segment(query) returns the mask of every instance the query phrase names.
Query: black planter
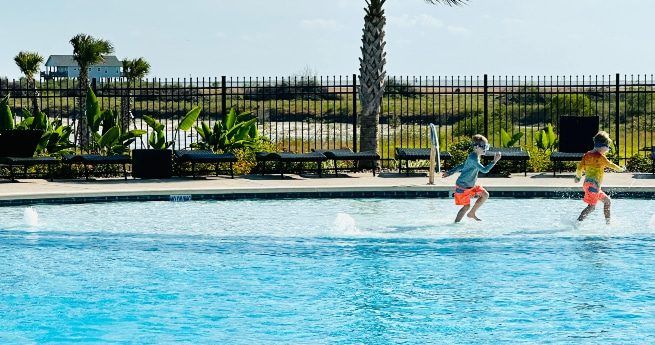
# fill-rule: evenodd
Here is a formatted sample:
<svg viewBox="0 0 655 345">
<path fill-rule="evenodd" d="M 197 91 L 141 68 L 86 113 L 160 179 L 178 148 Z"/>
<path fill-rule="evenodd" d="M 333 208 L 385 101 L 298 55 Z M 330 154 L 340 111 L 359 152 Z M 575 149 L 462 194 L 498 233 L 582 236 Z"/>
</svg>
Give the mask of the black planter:
<svg viewBox="0 0 655 345">
<path fill-rule="evenodd" d="M 172 178 L 172 150 L 137 149 L 132 151 L 132 174 L 134 178 L 151 179 L 155 179 Z"/>
</svg>

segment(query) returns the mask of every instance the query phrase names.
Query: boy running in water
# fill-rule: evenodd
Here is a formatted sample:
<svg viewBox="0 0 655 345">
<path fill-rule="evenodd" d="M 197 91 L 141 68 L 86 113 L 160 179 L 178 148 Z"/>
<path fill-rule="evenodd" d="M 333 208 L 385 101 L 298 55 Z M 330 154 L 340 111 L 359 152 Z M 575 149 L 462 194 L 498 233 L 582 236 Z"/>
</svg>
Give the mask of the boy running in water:
<svg viewBox="0 0 655 345">
<path fill-rule="evenodd" d="M 470 203 L 471 197 L 478 197 L 473 207 L 467 215 L 470 218 L 480 221 L 476 214 L 477 211 L 488 198 L 490 194 L 481 186 L 476 184 L 477 178 L 479 172 L 488 173 L 501 158 L 500 151 L 495 154 L 493 162 L 486 166 L 480 164 L 480 158 L 489 148 L 488 140 L 483 136 L 478 134 L 473 136 L 471 145 L 473 150 L 464 163 L 442 174 L 444 178 L 460 171 L 461 173 L 456 182 L 456 187 L 454 196 L 456 205 L 461 205 L 462 207 L 456 216 L 455 223 L 460 222 L 470 207 Z"/>
<path fill-rule="evenodd" d="M 594 137 L 594 149 L 584 154 L 583 158 L 578 165 L 575 178 L 575 183 L 579 182 L 583 174 L 586 176 L 583 184 L 584 196 L 583 201 L 589 205 L 580 214 L 578 221 L 583 221 L 594 209 L 598 201 L 602 201 L 604 205 L 604 213 L 607 225 L 610 223 L 610 213 L 611 199 L 601 189 L 601 185 L 605 168 L 609 168 L 622 173 L 625 169 L 609 161 L 605 155 L 610 151 L 611 140 L 608 133 L 604 131 L 600 131 Z"/>
</svg>

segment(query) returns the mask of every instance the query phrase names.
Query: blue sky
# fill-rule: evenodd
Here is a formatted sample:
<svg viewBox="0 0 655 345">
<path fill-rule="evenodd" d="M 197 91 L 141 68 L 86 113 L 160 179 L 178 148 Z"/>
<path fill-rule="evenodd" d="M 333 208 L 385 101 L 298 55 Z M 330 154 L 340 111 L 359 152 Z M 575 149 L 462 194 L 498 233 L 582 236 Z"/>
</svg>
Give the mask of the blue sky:
<svg viewBox="0 0 655 345">
<path fill-rule="evenodd" d="M 94 9 L 86 0 L 30 0 L 3 3 L 0 58 L 0 76 L 18 77 L 19 73 L 13 62 L 13 56 L 21 50 L 34 50 L 43 55 L 73 53 L 68 40 L 77 33 L 86 33 L 112 41 L 119 58 L 145 57 L 152 65 L 151 76 L 163 77 L 214 76 L 269 76 L 298 74 L 307 69 L 321 75 L 350 75 L 357 72 L 363 15 L 364 0 L 247 0 L 127 1 L 107 0 L 102 2 L 102 8 Z M 486 73 L 497 75 L 549 75 L 631 73 L 652 73 L 655 65 L 655 47 L 650 23 L 655 9 L 655 0 L 471 0 L 469 5 L 455 8 L 429 5 L 422 0 L 387 0 L 387 23 L 388 72 L 394 75 L 474 75 Z M 85 15 L 78 15 L 80 8 L 85 9 Z"/>
</svg>

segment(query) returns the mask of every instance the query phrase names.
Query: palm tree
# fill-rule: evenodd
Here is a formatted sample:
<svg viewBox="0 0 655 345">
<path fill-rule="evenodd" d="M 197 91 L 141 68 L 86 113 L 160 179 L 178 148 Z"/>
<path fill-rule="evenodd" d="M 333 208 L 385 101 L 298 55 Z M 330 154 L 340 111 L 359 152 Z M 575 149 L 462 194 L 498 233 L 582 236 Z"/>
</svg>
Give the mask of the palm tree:
<svg viewBox="0 0 655 345">
<path fill-rule="evenodd" d="M 80 70 L 78 80 L 80 88 L 82 91 L 78 100 L 79 104 L 79 108 L 82 113 L 77 124 L 76 136 L 78 144 L 82 147 L 87 147 L 89 143 L 89 132 L 88 123 L 85 112 L 85 99 L 86 91 L 89 87 L 88 71 L 90 66 L 100 63 L 104 60 L 104 55 L 111 54 L 114 50 L 112 45 L 109 41 L 98 39 L 86 34 L 78 34 L 69 41 L 73 47 L 73 57 L 79 66 Z"/>
<path fill-rule="evenodd" d="M 144 58 L 139 58 L 135 59 L 129 60 L 126 59 L 122 61 L 124 78 L 125 76 L 128 82 L 127 89 L 127 95 L 122 97 L 121 102 L 121 129 L 124 133 L 129 129 L 129 125 L 131 118 L 130 114 L 131 106 L 131 88 L 133 82 L 144 77 L 150 70 L 150 65 Z"/>
<path fill-rule="evenodd" d="M 14 58 L 15 63 L 24 75 L 27 81 L 28 93 L 31 93 L 31 97 L 32 103 L 32 114 L 36 115 L 39 110 L 37 97 L 39 92 L 36 89 L 36 82 L 34 77 L 39 71 L 40 66 L 43 62 L 44 58 L 35 52 L 20 51 Z"/>
<path fill-rule="evenodd" d="M 384 9 L 385 0 L 365 0 L 366 4 L 362 42 L 360 64 L 360 99 L 361 103 L 360 138 L 360 151 L 377 151 L 377 140 L 380 108 L 384 92 L 386 71 L 385 70 L 386 58 L 385 47 L 386 43 L 384 38 L 386 20 Z M 424 0 L 429 4 L 445 4 L 450 6 L 463 4 L 469 0 Z"/>
</svg>

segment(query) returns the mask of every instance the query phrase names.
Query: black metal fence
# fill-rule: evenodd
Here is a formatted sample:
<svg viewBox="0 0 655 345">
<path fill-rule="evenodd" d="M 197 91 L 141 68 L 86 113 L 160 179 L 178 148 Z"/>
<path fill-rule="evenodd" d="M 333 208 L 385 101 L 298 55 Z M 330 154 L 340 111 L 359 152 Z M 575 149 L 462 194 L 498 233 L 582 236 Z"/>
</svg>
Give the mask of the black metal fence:
<svg viewBox="0 0 655 345">
<path fill-rule="evenodd" d="M 443 148 L 476 133 L 485 134 L 494 145 L 501 145 L 500 130 L 523 133 L 519 145 L 529 147 L 534 145 L 536 133 L 550 123 L 556 127 L 561 115 L 600 116 L 601 129 L 610 132 L 621 160 L 630 157 L 646 147 L 655 145 L 655 87 L 653 75 L 614 75 L 590 76 L 533 76 L 511 77 L 507 76 L 389 77 L 381 111 L 379 134 L 379 151 L 388 164 L 393 158 L 395 147 L 428 147 L 428 123 L 437 123 Z M 154 79 L 142 80 L 129 84 L 124 80 L 97 80 L 92 83 L 103 109 L 121 110 L 121 103 L 130 97 L 134 128 L 148 129 L 140 117 L 147 114 L 159 119 L 167 126 L 167 134 L 172 137 L 181 118 L 194 106 L 201 105 L 203 109 L 200 120 L 211 124 L 224 116 L 230 108 L 250 111 L 257 116 L 260 132 L 281 150 L 304 152 L 312 150 L 347 147 L 357 150 L 359 101 L 356 75 L 321 77 L 241 77 Z M 81 112 L 75 98 L 83 94 L 74 79 L 39 80 L 37 100 L 41 109 L 52 118 L 61 118 L 64 123 L 73 125 Z M 30 92 L 25 80 L 0 80 L 0 96 L 11 93 L 11 108 L 30 108 Z M 199 137 L 193 129 L 186 133 L 176 133 L 177 147 L 187 147 Z M 145 136 L 136 146 L 147 146 Z"/>
</svg>

